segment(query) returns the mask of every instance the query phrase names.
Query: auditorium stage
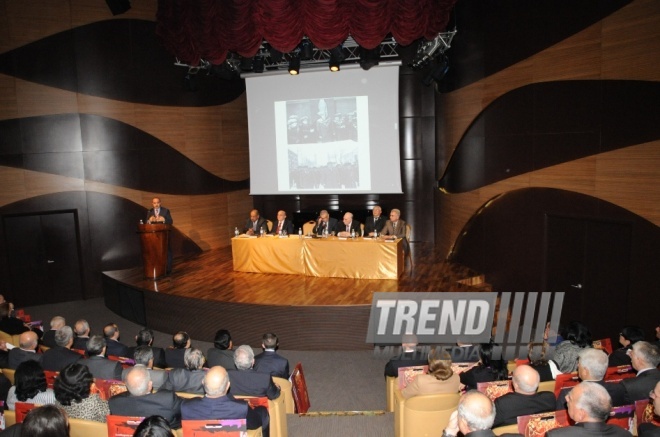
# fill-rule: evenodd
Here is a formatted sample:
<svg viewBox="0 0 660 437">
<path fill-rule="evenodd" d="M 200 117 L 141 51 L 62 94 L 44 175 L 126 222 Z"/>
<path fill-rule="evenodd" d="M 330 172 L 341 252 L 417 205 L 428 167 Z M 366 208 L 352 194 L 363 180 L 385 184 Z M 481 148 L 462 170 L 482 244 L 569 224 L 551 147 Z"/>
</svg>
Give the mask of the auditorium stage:
<svg viewBox="0 0 660 437">
<path fill-rule="evenodd" d="M 165 332 L 187 331 L 193 339 L 212 341 L 216 330 L 223 328 L 231 332 L 235 344 L 249 344 L 258 348 L 263 332 L 276 332 L 283 348 L 293 350 L 357 350 L 374 348 L 365 342 L 371 301 L 373 292 L 417 291 L 445 292 L 450 291 L 484 291 L 483 277 L 462 266 L 445 262 L 444 257 L 436 252 L 429 243 L 412 243 L 414 267 L 407 260 L 405 273 L 397 280 L 377 280 L 334 278 L 322 278 L 292 275 L 245 273 L 233 271 L 231 247 L 207 251 L 194 257 L 175 260 L 173 274 L 157 281 L 143 279 L 143 267 L 103 272 L 103 284 L 106 307 L 123 317 L 153 329 Z"/>
</svg>

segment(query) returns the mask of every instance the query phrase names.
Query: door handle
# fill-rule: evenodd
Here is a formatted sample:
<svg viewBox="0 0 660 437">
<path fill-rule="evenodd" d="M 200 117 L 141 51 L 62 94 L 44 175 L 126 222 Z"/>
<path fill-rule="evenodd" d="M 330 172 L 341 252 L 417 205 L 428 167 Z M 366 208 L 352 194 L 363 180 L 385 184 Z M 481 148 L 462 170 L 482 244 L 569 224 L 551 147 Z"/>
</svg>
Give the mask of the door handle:
<svg viewBox="0 0 660 437">
<path fill-rule="evenodd" d="M 578 289 L 582 289 L 582 284 L 578 284 L 574 285 L 569 285 L 572 287 Z"/>
<path fill-rule="evenodd" d="M 56 261 L 52 260 L 47 260 L 47 263 L 50 264 L 54 263 Z"/>
</svg>

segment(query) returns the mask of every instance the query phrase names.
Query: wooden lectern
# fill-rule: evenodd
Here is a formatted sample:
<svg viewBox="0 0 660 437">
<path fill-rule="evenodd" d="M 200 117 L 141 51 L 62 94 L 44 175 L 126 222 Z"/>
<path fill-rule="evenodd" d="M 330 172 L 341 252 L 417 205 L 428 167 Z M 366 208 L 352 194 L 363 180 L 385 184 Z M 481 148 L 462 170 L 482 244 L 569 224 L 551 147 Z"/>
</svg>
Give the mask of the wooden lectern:
<svg viewBox="0 0 660 437">
<path fill-rule="evenodd" d="M 156 279 L 166 274 L 169 233 L 171 229 L 171 225 L 162 223 L 152 224 L 138 224 L 138 232 L 140 235 L 145 278 Z"/>
</svg>

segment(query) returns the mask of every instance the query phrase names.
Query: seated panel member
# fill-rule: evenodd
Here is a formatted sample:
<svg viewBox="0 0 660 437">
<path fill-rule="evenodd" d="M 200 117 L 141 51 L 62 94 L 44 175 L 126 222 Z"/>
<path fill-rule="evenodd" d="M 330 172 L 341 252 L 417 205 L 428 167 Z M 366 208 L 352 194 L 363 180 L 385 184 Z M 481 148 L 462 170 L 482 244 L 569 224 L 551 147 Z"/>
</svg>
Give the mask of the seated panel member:
<svg viewBox="0 0 660 437">
<path fill-rule="evenodd" d="M 372 211 L 372 217 L 367 218 L 365 221 L 365 236 L 374 236 L 374 232 L 381 233 L 386 221 L 381 215 L 382 213 L 382 209 L 379 205 L 375 205 Z"/>
<path fill-rule="evenodd" d="M 361 227 L 358 221 L 353 219 L 353 214 L 350 212 L 345 212 L 343 219 L 343 224 L 337 225 L 337 235 L 340 237 L 350 237 L 353 230 L 355 232 L 356 236 L 360 236 L 361 232 Z"/>
<path fill-rule="evenodd" d="M 322 210 L 319 215 L 317 222 L 312 232 L 315 234 L 320 235 L 323 233 L 324 229 L 328 229 L 328 234 L 331 234 L 332 232 L 336 232 L 337 223 L 338 223 L 337 219 L 330 217 L 327 210 Z"/>
<path fill-rule="evenodd" d="M 250 210 L 250 217 L 247 221 L 244 227 L 243 232 L 248 235 L 260 235 L 260 231 L 262 228 L 264 233 L 268 233 L 268 227 L 266 219 L 260 217 L 260 212 L 256 209 Z"/>
<path fill-rule="evenodd" d="M 294 228 L 292 220 L 287 219 L 285 211 L 281 210 L 277 214 L 277 220 L 273 224 L 273 228 L 271 233 L 274 235 L 278 235 L 285 232 L 290 235 L 294 233 Z"/>
<path fill-rule="evenodd" d="M 406 234 L 406 222 L 400 219 L 400 209 L 392 209 L 390 213 L 390 219 L 386 221 L 386 222 L 381 232 L 381 236 L 385 237 L 390 236 L 397 238 L 405 238 Z"/>
</svg>

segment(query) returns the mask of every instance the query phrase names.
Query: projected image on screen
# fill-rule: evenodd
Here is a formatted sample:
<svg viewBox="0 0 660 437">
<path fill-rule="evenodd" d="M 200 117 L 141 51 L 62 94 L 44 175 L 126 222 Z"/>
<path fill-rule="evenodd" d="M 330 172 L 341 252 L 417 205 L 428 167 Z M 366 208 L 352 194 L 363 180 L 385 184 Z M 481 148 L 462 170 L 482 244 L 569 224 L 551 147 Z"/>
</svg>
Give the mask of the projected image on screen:
<svg viewBox="0 0 660 437">
<path fill-rule="evenodd" d="M 359 158 L 368 156 L 369 151 L 368 132 L 368 115 L 366 111 L 369 99 L 365 96 L 355 96 L 287 101 L 275 103 L 275 113 L 277 138 L 285 140 L 277 143 L 278 155 L 286 153 L 286 159 L 277 159 L 287 167 L 279 169 L 278 187 L 280 191 L 314 190 L 340 189 L 345 190 L 368 190 L 370 186 L 369 160 Z M 286 136 L 279 134 L 285 130 Z"/>
</svg>

